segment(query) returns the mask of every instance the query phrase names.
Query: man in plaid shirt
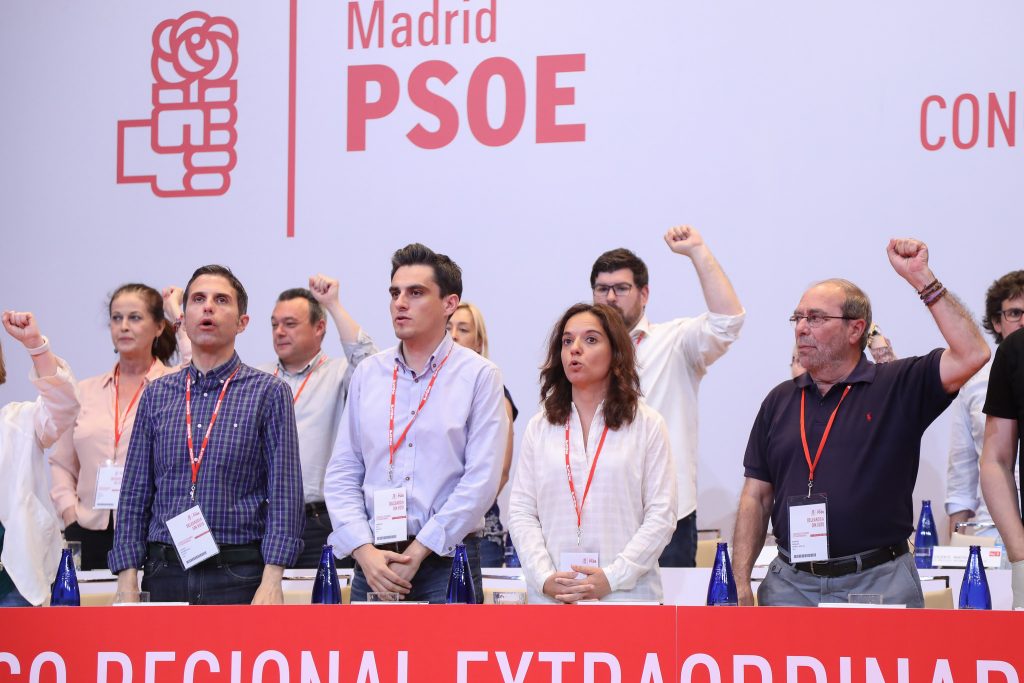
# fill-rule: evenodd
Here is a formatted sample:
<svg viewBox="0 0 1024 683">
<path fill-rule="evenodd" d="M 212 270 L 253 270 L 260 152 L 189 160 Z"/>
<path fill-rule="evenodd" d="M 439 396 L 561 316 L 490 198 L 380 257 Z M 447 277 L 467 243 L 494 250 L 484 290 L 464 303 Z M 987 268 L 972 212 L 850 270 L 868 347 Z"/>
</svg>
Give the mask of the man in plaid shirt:
<svg viewBox="0 0 1024 683">
<path fill-rule="evenodd" d="M 235 352 L 235 339 L 248 325 L 247 296 L 240 282 L 226 267 L 213 265 L 197 269 L 185 289 L 184 325 L 194 350 L 190 366 L 150 383 L 140 400 L 120 491 L 114 546 L 107 563 L 118 576 L 118 590 L 126 600 L 138 590 L 137 568 L 144 567 L 142 586 L 155 602 L 179 601 L 195 604 L 283 603 L 281 581 L 284 567 L 293 563 L 301 552 L 304 515 L 299 450 L 291 391 L 283 381 L 243 364 Z"/>
</svg>

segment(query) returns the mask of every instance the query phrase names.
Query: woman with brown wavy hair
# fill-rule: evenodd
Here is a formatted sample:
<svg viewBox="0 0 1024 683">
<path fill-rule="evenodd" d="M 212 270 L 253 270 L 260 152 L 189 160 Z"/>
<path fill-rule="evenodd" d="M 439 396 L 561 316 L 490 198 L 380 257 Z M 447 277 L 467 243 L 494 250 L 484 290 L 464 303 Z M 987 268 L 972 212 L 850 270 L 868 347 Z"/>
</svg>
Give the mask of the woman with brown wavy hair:
<svg viewBox="0 0 1024 683">
<path fill-rule="evenodd" d="M 65 524 L 65 539 L 82 542 L 82 569 L 106 569 L 107 555 L 113 544 L 113 514 L 135 418 L 135 410 L 145 388 L 151 381 L 177 370 L 170 361 L 178 351 L 186 363 L 190 358 L 190 343 L 174 321 L 181 318 L 181 290 L 172 286 L 160 292 L 142 283 L 128 283 L 116 289 L 107 301 L 110 336 L 117 362 L 109 372 L 80 381 L 78 387 L 81 409 L 73 428 L 64 434 L 50 453 L 53 505 Z"/>
<path fill-rule="evenodd" d="M 634 348 L 620 314 L 608 305 L 578 304 L 568 308 L 551 332 L 547 358 L 541 372 L 543 410 L 532 419 L 526 428 L 510 500 L 510 530 L 526 576 L 531 602 L 573 603 L 580 600 L 661 601 L 662 591 L 657 562 L 676 525 L 676 488 L 667 432 L 662 416 L 641 402 Z"/>
</svg>

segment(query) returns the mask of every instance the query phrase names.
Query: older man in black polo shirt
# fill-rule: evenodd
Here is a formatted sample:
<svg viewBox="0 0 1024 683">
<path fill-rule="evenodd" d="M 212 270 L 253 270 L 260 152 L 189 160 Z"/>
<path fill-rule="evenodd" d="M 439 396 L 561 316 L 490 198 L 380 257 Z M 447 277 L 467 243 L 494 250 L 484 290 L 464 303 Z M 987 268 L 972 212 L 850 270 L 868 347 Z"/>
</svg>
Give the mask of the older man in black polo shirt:
<svg viewBox="0 0 1024 683">
<path fill-rule="evenodd" d="M 979 329 L 961 303 L 938 282 L 929 267 L 927 245 L 914 239 L 895 239 L 886 248 L 891 266 L 921 295 L 949 348 L 880 365 L 871 364 L 863 353 L 871 324 L 870 300 L 855 284 L 844 280 L 825 280 L 805 292 L 792 317 L 800 361 L 808 373 L 775 387 L 765 399 L 752 428 L 744 460 L 746 478 L 740 500 L 734 537 L 734 565 L 741 604 L 753 604 L 749 575 L 771 520 L 780 551 L 757 594 L 760 605 L 815 605 L 822 602 L 846 602 L 850 593 L 881 594 L 884 602 L 923 607 L 919 578 L 906 541 L 913 529 L 913 491 L 919 464 L 921 436 L 930 423 L 948 406 L 959 389 L 988 359 L 990 353 Z"/>
</svg>

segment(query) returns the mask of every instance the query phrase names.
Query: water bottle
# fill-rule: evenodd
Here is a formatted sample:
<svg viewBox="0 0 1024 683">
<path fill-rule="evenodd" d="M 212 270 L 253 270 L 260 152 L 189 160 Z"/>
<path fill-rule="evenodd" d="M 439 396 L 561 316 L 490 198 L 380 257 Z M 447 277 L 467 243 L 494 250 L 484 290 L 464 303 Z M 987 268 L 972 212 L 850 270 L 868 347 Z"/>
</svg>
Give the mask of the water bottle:
<svg viewBox="0 0 1024 683">
<path fill-rule="evenodd" d="M 915 563 L 918 568 L 932 568 L 932 555 L 933 549 L 936 544 L 936 526 L 932 513 L 930 500 L 924 500 L 915 536 Z"/>
<path fill-rule="evenodd" d="M 332 545 L 324 545 L 312 591 L 311 604 L 339 604 L 341 600 L 341 588 L 335 564 Z"/>
<path fill-rule="evenodd" d="M 80 606 L 80 593 L 70 548 L 63 548 L 55 579 L 51 589 L 51 606 Z"/>
<path fill-rule="evenodd" d="M 738 603 L 737 590 L 732 570 L 726 542 L 719 542 L 708 588 L 706 605 L 711 606 L 736 606 Z"/>
<path fill-rule="evenodd" d="M 453 558 L 451 573 L 447 587 L 446 604 L 477 604 L 476 596 L 467 551 L 465 545 L 460 543 L 456 547 L 455 554 Z"/>
<path fill-rule="evenodd" d="M 512 541 L 510 533 L 506 532 L 504 542 L 504 559 L 505 567 L 510 568 L 520 568 L 521 564 L 517 553 Z"/>
<path fill-rule="evenodd" d="M 980 546 L 971 546 L 959 596 L 959 609 L 973 609 L 992 610 L 991 596 L 983 563 L 981 559 Z"/>
</svg>

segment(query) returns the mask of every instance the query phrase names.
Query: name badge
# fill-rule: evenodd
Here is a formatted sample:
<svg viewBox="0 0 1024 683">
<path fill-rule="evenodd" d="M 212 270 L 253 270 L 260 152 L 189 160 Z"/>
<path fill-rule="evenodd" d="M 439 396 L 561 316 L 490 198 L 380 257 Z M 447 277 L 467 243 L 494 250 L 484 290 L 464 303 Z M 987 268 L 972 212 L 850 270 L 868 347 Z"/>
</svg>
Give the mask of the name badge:
<svg viewBox="0 0 1024 683">
<path fill-rule="evenodd" d="M 574 549 L 570 551 L 564 551 L 560 552 L 558 570 L 561 571 L 573 571 L 573 565 L 577 566 L 600 567 L 599 557 L 599 553 L 595 551 L 582 551 Z M 575 577 L 577 579 L 584 579 L 586 575 L 578 572 Z"/>
<path fill-rule="evenodd" d="M 792 563 L 829 560 L 827 514 L 827 496 L 823 494 L 815 494 L 810 496 L 796 496 L 788 498 L 789 522 L 789 552 Z"/>
<path fill-rule="evenodd" d="M 374 543 L 378 544 L 398 542 L 408 540 L 407 494 L 404 487 L 398 487 L 374 491 Z"/>
<path fill-rule="evenodd" d="M 114 465 L 106 465 L 100 467 L 97 472 L 94 509 L 100 509 L 113 510 L 117 509 L 121 485 L 125 467 Z"/>
<path fill-rule="evenodd" d="M 183 568 L 188 569 L 205 560 L 218 554 L 219 550 L 211 531 L 199 506 L 195 505 L 179 515 L 167 521 L 167 525 Z"/>
</svg>

